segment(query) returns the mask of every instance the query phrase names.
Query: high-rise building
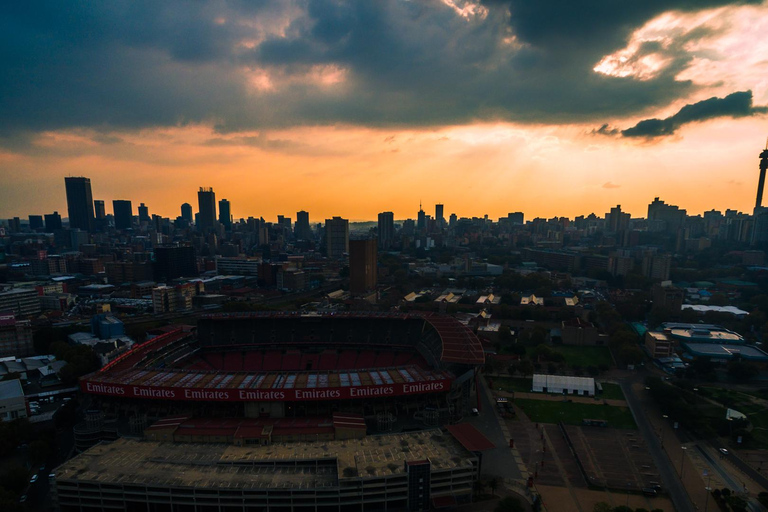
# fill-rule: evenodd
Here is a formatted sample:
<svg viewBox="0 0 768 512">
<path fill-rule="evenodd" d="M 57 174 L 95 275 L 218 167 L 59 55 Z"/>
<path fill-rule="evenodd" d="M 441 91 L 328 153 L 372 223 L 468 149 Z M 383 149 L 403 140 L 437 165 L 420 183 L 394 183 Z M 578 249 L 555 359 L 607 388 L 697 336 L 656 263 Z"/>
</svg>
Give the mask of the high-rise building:
<svg viewBox="0 0 768 512">
<path fill-rule="evenodd" d="M 313 238 L 311 228 L 309 221 L 309 213 L 304 210 L 297 212 L 297 217 L 295 225 L 294 234 L 297 240 L 310 240 Z"/>
<path fill-rule="evenodd" d="M 226 228 L 224 229 L 230 230 L 232 225 L 232 218 L 230 208 L 230 203 L 227 199 L 223 199 L 219 201 L 219 222 Z"/>
<path fill-rule="evenodd" d="M 350 292 L 354 294 L 361 294 L 375 289 L 377 284 L 377 239 L 365 239 L 363 240 L 349 240 L 349 260 Z"/>
<path fill-rule="evenodd" d="M 113 200 L 113 209 L 115 228 L 119 230 L 126 230 L 131 228 L 133 223 L 132 204 L 130 200 Z"/>
<path fill-rule="evenodd" d="M 91 184 L 90 179 L 85 177 L 65 177 L 65 184 L 67 200 L 69 221 L 69 225 L 71 229 L 80 229 L 85 231 L 89 231 L 93 229 L 94 219 L 94 205 L 92 197 Z"/>
<path fill-rule="evenodd" d="M 378 214 L 378 239 L 379 247 L 385 250 L 389 249 L 391 247 L 394 240 L 394 216 L 393 212 L 383 212 Z"/>
<path fill-rule="evenodd" d="M 421 203 L 420 204 L 420 208 L 418 212 L 417 221 L 417 226 L 416 226 L 419 231 L 426 229 L 426 215 L 422 208 Z"/>
<path fill-rule="evenodd" d="M 106 218 L 105 203 L 103 200 L 94 200 L 94 212 L 96 220 L 102 220 L 102 221 Z"/>
<path fill-rule="evenodd" d="M 165 282 L 182 277 L 193 277 L 198 275 L 196 256 L 194 247 L 190 246 L 161 246 L 154 249 L 154 274 L 157 281 Z"/>
<path fill-rule="evenodd" d="M 43 216 L 39 215 L 29 215 L 29 225 L 30 231 L 37 231 L 43 229 L 44 225 L 43 220 Z"/>
<path fill-rule="evenodd" d="M 507 215 L 508 221 L 512 224 L 516 224 L 520 225 L 524 224 L 524 213 L 522 212 L 515 212 L 513 213 L 508 213 L 508 217 Z"/>
<path fill-rule="evenodd" d="M 208 231 L 214 229 L 216 221 L 216 205 L 215 194 L 212 188 L 206 188 L 200 187 L 198 194 L 199 215 L 198 218 L 198 229 L 202 231 Z"/>
<path fill-rule="evenodd" d="M 334 217 L 331 219 L 326 219 L 325 223 L 326 239 L 326 249 L 328 258 L 339 258 L 349 251 L 349 229 L 348 220 L 340 217 Z"/>
<path fill-rule="evenodd" d="M 185 220 L 191 224 L 194 220 L 193 214 L 193 210 L 192 206 L 188 203 L 183 203 L 181 206 L 181 219 Z"/>
<path fill-rule="evenodd" d="M 62 220 L 60 215 L 56 210 L 51 214 L 44 214 L 45 230 L 50 233 L 62 229 Z"/>
<path fill-rule="evenodd" d="M 445 225 L 444 212 L 444 204 L 435 204 L 435 220 L 438 227 L 442 229 Z"/>
<path fill-rule="evenodd" d="M 150 217 L 148 208 L 144 203 L 140 203 L 138 210 L 139 223 L 143 223 L 145 222 L 149 223 L 151 221 L 151 217 Z"/>
<path fill-rule="evenodd" d="M 621 206 L 617 205 L 615 208 L 611 208 L 610 212 L 606 216 L 606 231 L 614 233 L 620 232 L 628 229 L 631 216 L 627 213 L 621 212 Z"/>
</svg>

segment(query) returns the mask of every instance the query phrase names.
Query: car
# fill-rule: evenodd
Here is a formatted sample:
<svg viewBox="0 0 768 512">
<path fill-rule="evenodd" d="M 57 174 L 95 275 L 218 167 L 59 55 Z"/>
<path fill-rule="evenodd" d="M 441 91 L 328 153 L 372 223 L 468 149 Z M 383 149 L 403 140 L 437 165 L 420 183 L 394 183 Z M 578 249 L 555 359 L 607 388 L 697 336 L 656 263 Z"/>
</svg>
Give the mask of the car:
<svg viewBox="0 0 768 512">
<path fill-rule="evenodd" d="M 46 464 L 44 463 L 42 463 L 39 468 L 40 471 L 44 471 L 46 466 Z"/>
<path fill-rule="evenodd" d="M 471 409 L 472 415 L 477 416 L 480 414 L 477 408 L 473 408 Z"/>
<path fill-rule="evenodd" d="M 36 474 L 34 474 L 29 481 L 30 484 L 34 484 L 38 479 L 38 475 Z"/>
<path fill-rule="evenodd" d="M 728 455 L 729 453 L 729 451 L 725 448 L 719 448 L 720 453 L 724 455 Z"/>
<path fill-rule="evenodd" d="M 55 472 L 51 472 L 48 476 L 48 479 L 51 481 L 55 479 Z"/>
<path fill-rule="evenodd" d="M 656 490 L 652 488 L 643 488 L 642 490 L 643 494 L 647 495 L 648 496 L 655 496 L 658 494 Z"/>
<path fill-rule="evenodd" d="M 27 500 L 27 495 L 22 495 L 19 500 L 19 503 L 25 503 Z"/>
</svg>

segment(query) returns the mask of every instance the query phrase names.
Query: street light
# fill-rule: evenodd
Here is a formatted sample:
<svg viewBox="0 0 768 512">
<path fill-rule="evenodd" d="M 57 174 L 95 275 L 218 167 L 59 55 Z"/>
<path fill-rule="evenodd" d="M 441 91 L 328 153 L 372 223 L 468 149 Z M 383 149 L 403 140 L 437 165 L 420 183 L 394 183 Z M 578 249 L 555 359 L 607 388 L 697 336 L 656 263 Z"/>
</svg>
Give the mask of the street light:
<svg viewBox="0 0 768 512">
<path fill-rule="evenodd" d="M 661 429 L 661 447 L 663 451 L 664 445 L 664 434 L 665 436 L 664 427 L 664 422 L 662 422 Z M 669 418 L 669 416 L 665 414 L 661 416 L 665 419 L 665 420 Z"/>
</svg>

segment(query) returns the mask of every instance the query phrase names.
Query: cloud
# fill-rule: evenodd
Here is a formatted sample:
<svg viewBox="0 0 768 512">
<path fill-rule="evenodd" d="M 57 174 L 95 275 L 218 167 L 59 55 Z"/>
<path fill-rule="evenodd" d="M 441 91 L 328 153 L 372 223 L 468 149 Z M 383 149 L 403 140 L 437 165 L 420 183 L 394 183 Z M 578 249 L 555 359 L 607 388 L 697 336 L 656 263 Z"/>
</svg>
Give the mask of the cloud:
<svg viewBox="0 0 768 512">
<path fill-rule="evenodd" d="M 713 97 L 693 104 L 689 104 L 683 107 L 674 115 L 664 119 L 648 119 L 640 121 L 636 125 L 621 132 L 623 137 L 639 137 L 652 138 L 672 135 L 677 130 L 685 124 L 704 121 L 720 117 L 730 117 L 734 118 L 745 117 L 768 112 L 768 107 L 760 106 L 753 106 L 752 91 L 733 92 L 724 98 Z"/>
<path fill-rule="evenodd" d="M 211 0 L 206 2 L 115 0 L 108 5 L 85 3 L 73 5 L 53 2 L 12 2 L 0 20 L 0 140 L 13 140 L 13 133 L 76 128 L 137 129 L 206 123 L 222 133 L 312 125 L 419 126 L 471 123 L 479 120 L 548 123 L 582 122 L 630 115 L 686 97 L 693 90 L 692 82 L 675 78 L 691 58 L 684 56 L 647 81 L 594 72 L 595 63 L 625 45 L 632 32 L 657 15 L 670 10 L 684 11 L 745 2 L 722 0 L 649 0 L 642 2 L 596 1 L 588 8 L 570 0 L 530 0 L 429 2 L 328 0 L 265 2 Z"/>
<path fill-rule="evenodd" d="M 602 188 L 609 189 L 616 189 L 621 187 L 621 185 L 616 185 L 609 181 L 609 182 L 604 183 L 602 186 Z"/>
<path fill-rule="evenodd" d="M 597 129 L 593 129 L 589 134 L 596 135 L 614 136 L 619 134 L 620 130 L 616 128 L 612 128 L 606 123 L 602 125 Z"/>
</svg>

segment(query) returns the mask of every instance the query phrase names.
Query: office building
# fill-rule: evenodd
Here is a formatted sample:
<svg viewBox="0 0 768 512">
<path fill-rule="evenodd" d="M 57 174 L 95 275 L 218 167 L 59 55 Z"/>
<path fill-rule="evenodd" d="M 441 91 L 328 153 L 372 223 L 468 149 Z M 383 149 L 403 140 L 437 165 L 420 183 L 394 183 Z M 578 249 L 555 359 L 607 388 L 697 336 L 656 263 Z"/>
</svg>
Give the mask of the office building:
<svg viewBox="0 0 768 512">
<path fill-rule="evenodd" d="M 298 211 L 297 214 L 297 219 L 295 225 L 294 235 L 297 240 L 310 240 L 313 238 L 311 228 L 309 221 L 309 213 L 305 211 Z"/>
<path fill-rule="evenodd" d="M 438 227 L 442 229 L 445 225 L 444 212 L 444 204 L 435 204 L 435 220 Z"/>
<path fill-rule="evenodd" d="M 224 257 L 215 259 L 217 275 L 237 275 L 258 277 L 258 269 L 262 262 L 261 259 L 255 258 L 243 258 Z"/>
<path fill-rule="evenodd" d="M 113 200 L 113 211 L 115 228 L 119 230 L 126 230 L 132 228 L 133 215 L 132 210 L 132 204 L 130 200 Z"/>
<path fill-rule="evenodd" d="M 157 281 L 164 282 L 183 277 L 193 277 L 198 275 L 196 255 L 194 247 L 190 246 L 161 246 L 154 249 L 154 276 Z"/>
<path fill-rule="evenodd" d="M 106 218 L 105 202 L 102 200 L 94 200 L 94 210 L 95 220 L 100 221 L 104 221 Z"/>
<path fill-rule="evenodd" d="M 326 219 L 325 223 L 326 239 L 326 252 L 328 258 L 339 258 L 349 251 L 349 225 L 348 220 L 337 216 L 330 219 Z"/>
<path fill-rule="evenodd" d="M 364 240 L 349 240 L 349 252 L 350 292 L 353 294 L 361 294 L 375 289 L 377 284 L 377 239 L 366 239 Z"/>
<path fill-rule="evenodd" d="M 231 230 L 232 224 L 232 218 L 230 208 L 230 203 L 227 199 L 223 199 L 219 201 L 219 221 L 227 230 Z"/>
<path fill-rule="evenodd" d="M 29 215 L 28 220 L 29 218 L 29 227 L 30 231 L 38 231 L 43 229 L 44 225 L 43 216 L 39 215 Z"/>
<path fill-rule="evenodd" d="M 193 211 L 192 206 L 188 203 L 183 203 L 181 206 L 181 218 L 186 221 L 190 223 L 190 224 L 194 222 Z"/>
<path fill-rule="evenodd" d="M 417 226 L 416 226 L 419 231 L 426 229 L 426 215 L 422 208 L 421 203 L 420 202 L 420 206 L 417 217 Z"/>
<path fill-rule="evenodd" d="M 379 247 L 384 250 L 388 250 L 391 247 L 394 240 L 394 216 L 393 212 L 383 212 L 378 214 L 378 239 Z"/>
<path fill-rule="evenodd" d="M 93 229 L 94 219 L 94 205 L 92 195 L 90 178 L 82 177 L 65 177 L 65 184 L 67 200 L 69 221 L 69 225 L 71 229 L 80 229 L 84 231 L 89 231 Z"/>
<path fill-rule="evenodd" d="M 148 207 L 144 203 L 140 203 L 138 209 L 138 213 L 139 223 L 148 223 L 152 220 L 149 214 Z"/>
<path fill-rule="evenodd" d="M 203 231 L 209 231 L 214 229 L 216 221 L 216 205 L 215 194 L 212 188 L 205 188 L 201 187 L 198 192 L 198 204 L 199 208 L 198 223 L 198 230 Z"/>
<path fill-rule="evenodd" d="M 56 211 L 51 214 L 44 214 L 45 231 L 51 233 L 62 229 L 62 220 L 60 214 Z"/>
</svg>

